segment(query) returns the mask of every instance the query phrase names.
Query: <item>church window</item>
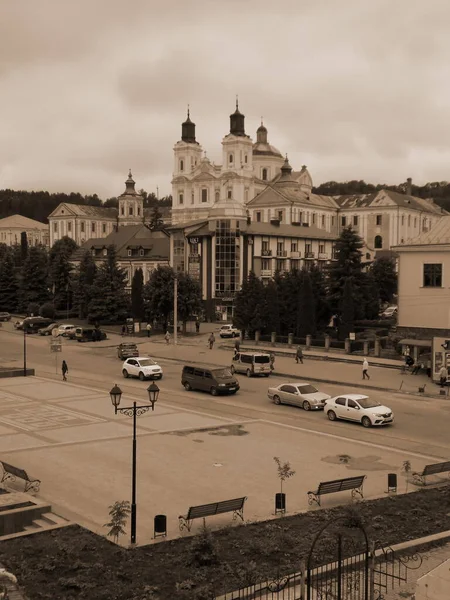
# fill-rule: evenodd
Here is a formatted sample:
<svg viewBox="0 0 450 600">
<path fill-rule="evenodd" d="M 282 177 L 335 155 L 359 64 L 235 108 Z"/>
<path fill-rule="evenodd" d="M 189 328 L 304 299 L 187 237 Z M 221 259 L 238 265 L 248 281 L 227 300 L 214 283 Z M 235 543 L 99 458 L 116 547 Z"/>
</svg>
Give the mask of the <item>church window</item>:
<svg viewBox="0 0 450 600">
<path fill-rule="evenodd" d="M 122 204 L 121 209 L 121 215 L 124 215 L 125 213 L 124 207 Z"/>
<path fill-rule="evenodd" d="M 202 188 L 201 191 L 201 199 L 202 203 L 206 203 L 208 200 L 208 192 L 207 188 Z"/>
<path fill-rule="evenodd" d="M 331 226 L 334 227 L 335 223 L 335 218 L 333 215 L 331 218 Z"/>
<path fill-rule="evenodd" d="M 179 193 L 179 203 L 181 206 L 184 202 L 184 195 L 183 193 Z"/>
<path fill-rule="evenodd" d="M 341 218 L 341 226 L 344 227 L 346 226 L 346 218 L 347 217 L 343 216 Z"/>
<path fill-rule="evenodd" d="M 133 216 L 133 208 L 131 205 L 129 208 L 129 216 Z"/>
<path fill-rule="evenodd" d="M 382 247 L 382 237 L 378 235 L 376 235 L 374 241 L 374 245 L 375 249 L 381 249 Z"/>
<path fill-rule="evenodd" d="M 55 233 L 57 233 L 58 229 L 58 223 L 56 222 L 54 222 L 53 227 Z"/>
<path fill-rule="evenodd" d="M 194 204 L 195 200 L 195 196 L 193 191 L 191 194 L 191 204 Z"/>
<path fill-rule="evenodd" d="M 358 226 L 358 217 L 359 216 L 355 215 L 353 217 L 353 224 L 354 226 Z"/>
<path fill-rule="evenodd" d="M 104 222 L 102 225 L 102 231 L 105 235 L 106 231 L 106 225 Z"/>
<path fill-rule="evenodd" d="M 404 225 L 404 215 L 402 215 L 401 220 L 401 225 Z"/>
<path fill-rule="evenodd" d="M 245 189 L 244 196 L 244 201 L 247 203 L 249 199 L 249 190 L 247 189 Z"/>
<path fill-rule="evenodd" d="M 139 255 L 142 256 L 144 256 L 144 249 L 140 249 L 139 251 Z"/>
<path fill-rule="evenodd" d="M 91 232 L 94 233 L 95 233 L 96 229 L 96 224 L 97 223 L 93 222 L 91 224 Z"/>
<path fill-rule="evenodd" d="M 67 224 L 68 226 L 68 232 L 71 232 L 72 230 L 72 222 L 69 221 Z"/>
<path fill-rule="evenodd" d="M 248 156 L 249 155 L 245 154 L 244 159 L 245 164 L 249 163 L 248 162 Z"/>
<path fill-rule="evenodd" d="M 85 231 L 85 224 L 86 223 L 82 222 L 80 224 L 81 233 L 84 233 Z"/>
<path fill-rule="evenodd" d="M 381 226 L 382 224 L 382 215 L 376 215 L 376 224 L 377 226 Z"/>
<path fill-rule="evenodd" d="M 322 227 L 325 227 L 325 215 L 322 215 L 321 222 L 322 220 Z"/>
<path fill-rule="evenodd" d="M 283 219 L 283 211 L 281 210 L 279 211 L 278 212 L 278 220 L 281 222 Z"/>
<path fill-rule="evenodd" d="M 234 157 L 232 153 L 230 153 L 229 156 L 229 164 L 233 164 L 234 160 Z"/>
<path fill-rule="evenodd" d="M 139 216 L 141 215 L 141 211 L 140 207 L 137 207 L 137 215 Z"/>
<path fill-rule="evenodd" d="M 215 201 L 218 202 L 220 198 L 220 192 L 216 190 L 215 193 Z"/>
<path fill-rule="evenodd" d="M 227 194 L 227 198 L 230 199 L 232 198 L 232 190 L 228 190 Z"/>
<path fill-rule="evenodd" d="M 316 214 L 314 213 L 312 213 L 312 224 L 315 224 L 316 222 Z"/>
<path fill-rule="evenodd" d="M 263 168 L 262 171 L 262 180 L 266 181 L 268 177 L 268 172 L 266 168 Z"/>
<path fill-rule="evenodd" d="M 261 222 L 261 212 L 259 211 L 257 212 L 256 213 L 256 220 L 257 222 Z"/>
<path fill-rule="evenodd" d="M 408 215 L 408 226 L 412 225 L 411 224 L 411 215 Z"/>
<path fill-rule="evenodd" d="M 182 159 L 180 159 L 180 164 L 179 162 L 180 169 L 179 169 L 182 173 L 184 170 L 184 160 Z"/>
</svg>

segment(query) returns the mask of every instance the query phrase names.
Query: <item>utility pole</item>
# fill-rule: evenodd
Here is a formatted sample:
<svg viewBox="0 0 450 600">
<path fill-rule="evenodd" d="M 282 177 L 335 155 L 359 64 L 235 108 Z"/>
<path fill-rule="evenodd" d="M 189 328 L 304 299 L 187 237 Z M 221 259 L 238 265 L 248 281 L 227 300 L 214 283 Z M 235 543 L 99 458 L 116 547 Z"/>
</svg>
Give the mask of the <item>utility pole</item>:
<svg viewBox="0 0 450 600">
<path fill-rule="evenodd" d="M 178 317 L 177 313 L 178 307 L 177 297 L 178 291 L 178 283 L 177 276 L 175 273 L 174 284 L 174 345 L 177 345 L 177 335 L 178 321 Z"/>
</svg>

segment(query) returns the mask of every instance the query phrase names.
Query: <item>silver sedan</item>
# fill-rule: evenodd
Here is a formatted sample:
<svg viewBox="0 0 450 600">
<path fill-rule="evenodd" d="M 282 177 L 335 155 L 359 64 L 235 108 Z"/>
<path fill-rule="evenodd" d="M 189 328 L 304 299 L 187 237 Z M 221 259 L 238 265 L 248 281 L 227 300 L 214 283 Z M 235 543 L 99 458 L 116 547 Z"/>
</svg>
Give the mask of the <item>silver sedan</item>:
<svg viewBox="0 0 450 600">
<path fill-rule="evenodd" d="M 295 383 L 282 384 L 276 387 L 270 387 L 268 390 L 268 397 L 276 404 L 280 404 L 284 403 L 302 407 L 305 411 L 316 410 L 324 410 L 325 402 L 332 397 L 320 391 L 309 383 L 303 382 Z"/>
</svg>

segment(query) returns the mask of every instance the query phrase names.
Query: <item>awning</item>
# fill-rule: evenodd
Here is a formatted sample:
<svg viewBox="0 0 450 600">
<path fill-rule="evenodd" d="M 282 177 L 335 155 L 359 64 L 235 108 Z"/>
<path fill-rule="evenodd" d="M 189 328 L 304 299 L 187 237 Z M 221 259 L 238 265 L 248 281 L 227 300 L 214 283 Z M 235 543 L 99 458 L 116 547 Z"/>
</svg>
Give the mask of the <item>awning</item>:
<svg viewBox="0 0 450 600">
<path fill-rule="evenodd" d="M 398 342 L 400 345 L 431 348 L 432 346 L 432 340 L 428 340 L 408 339 L 403 339 Z"/>
</svg>

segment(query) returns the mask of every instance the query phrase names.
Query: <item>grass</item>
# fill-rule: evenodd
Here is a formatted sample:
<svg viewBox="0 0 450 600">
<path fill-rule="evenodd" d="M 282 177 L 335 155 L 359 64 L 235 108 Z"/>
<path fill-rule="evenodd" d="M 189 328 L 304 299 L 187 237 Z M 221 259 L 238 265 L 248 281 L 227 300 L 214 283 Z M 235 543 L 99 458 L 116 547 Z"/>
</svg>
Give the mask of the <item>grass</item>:
<svg viewBox="0 0 450 600">
<path fill-rule="evenodd" d="M 358 503 L 351 509 L 347 506 L 318 510 L 268 521 L 234 526 L 212 533 L 207 530 L 198 535 L 131 549 L 125 549 L 76 525 L 53 531 L 0 542 L 0 562 L 16 575 L 29 600 L 69 600 L 82 598 L 86 600 L 151 600 L 180 599 L 201 600 L 268 578 L 273 575 L 298 571 L 301 558 L 306 558 L 315 535 L 326 522 L 339 520 L 338 525 L 349 535 L 354 535 L 354 524 L 361 518 L 371 539 L 383 545 L 390 545 L 444 531 L 450 530 L 450 485 L 437 488 L 423 489 L 416 492 Z M 335 545 L 325 541 L 320 547 L 320 557 L 323 564 L 335 558 Z"/>
</svg>

